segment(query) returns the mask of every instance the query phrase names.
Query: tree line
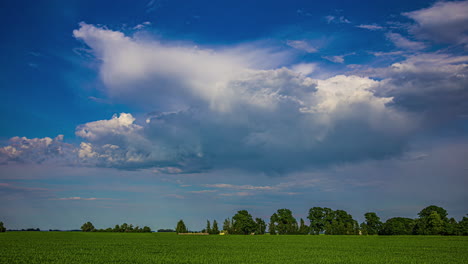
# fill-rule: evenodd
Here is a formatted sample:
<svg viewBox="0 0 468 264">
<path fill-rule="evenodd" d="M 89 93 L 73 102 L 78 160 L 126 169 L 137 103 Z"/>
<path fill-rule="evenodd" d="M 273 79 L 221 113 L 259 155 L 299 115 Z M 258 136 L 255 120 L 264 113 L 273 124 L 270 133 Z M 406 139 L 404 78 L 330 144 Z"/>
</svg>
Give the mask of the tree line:
<svg viewBox="0 0 468 264">
<path fill-rule="evenodd" d="M 268 225 L 268 232 L 272 235 L 316 235 L 320 234 L 333 235 L 464 235 L 468 235 L 468 217 L 464 217 L 458 222 L 453 218 L 449 218 L 446 210 L 441 207 L 431 205 L 421 210 L 418 214 L 418 218 L 414 219 L 401 217 L 394 217 L 382 222 L 375 212 L 368 212 L 364 214 L 365 221 L 360 224 L 348 213 L 343 210 L 333 210 L 329 208 L 316 207 L 310 208 L 308 216 L 309 224 L 308 226 L 302 218 L 298 221 L 294 218 L 291 210 L 287 209 L 279 209 L 270 217 L 270 221 Z M 208 219 L 206 227 L 202 232 L 212 234 L 253 234 L 260 235 L 266 233 L 267 226 L 264 220 L 260 218 L 253 218 L 251 214 L 246 210 L 240 210 L 231 218 L 225 219 L 222 230 L 219 230 L 218 223 L 214 219 L 212 227 Z M 185 233 L 189 232 L 183 220 L 179 220 L 176 226 L 176 233 Z"/>
<path fill-rule="evenodd" d="M 382 222 L 375 212 L 364 213 L 365 221 L 360 224 L 348 213 L 343 210 L 333 210 L 329 208 L 315 207 L 309 209 L 308 217 L 309 225 L 301 218 L 298 222 L 289 209 L 278 209 L 271 217 L 268 225 L 262 218 L 255 218 L 246 210 L 240 210 L 231 218 L 226 218 L 220 231 L 216 219 L 212 223 L 208 220 L 205 228 L 201 232 L 212 234 L 253 234 L 260 235 L 265 234 L 268 226 L 268 231 L 271 235 L 316 235 L 320 234 L 333 235 L 454 235 L 468 236 L 468 217 L 463 217 L 458 223 L 453 217 L 448 219 L 448 213 L 444 208 L 432 205 L 421 210 L 416 219 L 400 217 L 394 217 Z M 125 223 L 104 229 L 96 229 L 91 222 L 86 222 L 81 227 L 82 232 L 119 232 L 136 233 L 153 232 L 147 225 L 142 228 Z M 175 233 L 185 233 L 189 232 L 183 220 L 179 220 L 176 226 Z M 0 221 L 0 232 L 8 231 Z M 31 229 L 31 231 L 39 231 L 39 229 Z"/>
<path fill-rule="evenodd" d="M 81 230 L 84 232 L 116 232 L 137 233 L 148 233 L 153 231 L 147 226 L 142 227 L 144 228 L 140 228 L 139 226 L 135 226 L 135 227 L 131 224 L 123 223 L 121 226 L 117 225 L 113 228 L 110 227 L 105 229 L 96 229 L 91 222 L 86 222 L 81 226 Z"/>
</svg>

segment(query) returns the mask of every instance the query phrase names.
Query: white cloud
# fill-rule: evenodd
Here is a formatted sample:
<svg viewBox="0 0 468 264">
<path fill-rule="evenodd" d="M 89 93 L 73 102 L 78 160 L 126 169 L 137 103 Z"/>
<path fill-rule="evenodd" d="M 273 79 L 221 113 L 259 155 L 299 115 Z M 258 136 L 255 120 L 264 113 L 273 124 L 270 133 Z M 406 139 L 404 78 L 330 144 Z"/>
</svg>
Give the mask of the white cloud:
<svg viewBox="0 0 468 264">
<path fill-rule="evenodd" d="M 385 29 L 381 26 L 374 24 L 363 24 L 356 26 L 356 27 L 364 29 L 367 29 L 373 31 L 377 30 L 381 30 Z"/>
<path fill-rule="evenodd" d="M 402 51 L 394 51 L 390 52 L 368 52 L 368 53 L 373 55 L 377 57 L 384 56 L 399 56 L 404 54 L 404 52 Z"/>
<path fill-rule="evenodd" d="M 119 135 L 132 134 L 137 131 L 142 129 L 142 127 L 138 125 L 134 124 L 135 118 L 130 114 L 123 113 L 119 116 L 115 115 L 109 120 L 103 120 L 87 123 L 83 125 L 78 126 L 76 130 L 76 135 L 88 140 L 93 141 L 98 140 L 104 137 L 108 137 L 114 135 Z"/>
<path fill-rule="evenodd" d="M 3 164 L 11 162 L 34 162 L 38 163 L 49 162 L 53 162 L 59 160 L 66 160 L 69 162 L 73 162 L 71 159 L 74 149 L 72 145 L 63 142 L 63 135 L 60 135 L 54 138 L 47 137 L 43 138 L 37 138 L 29 139 L 25 137 L 14 137 L 9 140 L 9 145 L 0 148 L 0 164 Z"/>
<path fill-rule="evenodd" d="M 401 34 L 390 32 L 386 34 L 387 39 L 388 39 L 393 42 L 394 45 L 399 48 L 416 51 L 421 50 L 426 48 L 426 46 L 423 42 L 412 41 L 402 36 Z"/>
<path fill-rule="evenodd" d="M 297 73 L 300 73 L 307 76 L 308 75 L 314 72 L 317 68 L 318 67 L 316 63 L 299 63 L 301 64 L 296 64 L 291 66 L 291 70 Z"/>
<path fill-rule="evenodd" d="M 218 191 L 216 190 L 202 190 L 198 191 L 191 191 L 188 193 L 200 194 L 209 193 L 213 193 Z"/>
<path fill-rule="evenodd" d="M 328 24 L 333 23 L 338 24 L 343 23 L 348 24 L 352 22 L 348 20 L 348 19 L 343 16 L 337 17 L 329 15 L 327 16 L 325 16 L 325 20 L 326 20 Z"/>
<path fill-rule="evenodd" d="M 468 1 L 442 1 L 436 3 L 430 7 L 402 14 L 414 20 L 417 24 L 409 30 L 418 37 L 441 43 L 457 44 L 461 44 L 468 48 Z"/>
<path fill-rule="evenodd" d="M 247 196 L 251 196 L 255 194 L 248 192 L 235 192 L 233 193 L 221 193 L 218 195 L 223 196 L 228 196 L 226 197 L 235 196 L 240 196 L 242 197 Z"/>
<path fill-rule="evenodd" d="M 134 30 L 140 30 L 146 27 L 151 25 L 151 22 L 147 21 L 145 22 L 144 22 L 133 27 Z"/>
<path fill-rule="evenodd" d="M 347 56 L 355 55 L 354 51 L 353 53 L 343 54 L 344 55 L 328 56 L 322 56 L 322 58 L 330 61 L 336 63 L 344 63 L 346 55 Z"/>
<path fill-rule="evenodd" d="M 255 68 L 256 56 L 227 48 L 216 51 L 179 45 L 175 46 L 135 39 L 118 32 L 81 23 L 80 29 L 74 31 L 74 35 L 89 45 L 100 63 L 100 73 L 105 88 L 111 99 L 125 101 L 157 111 L 140 120 L 128 113 L 115 114 L 111 119 L 91 122 L 77 126 L 76 135 L 84 139 L 80 147 L 70 151 L 81 164 L 88 166 L 116 167 L 125 169 L 152 168 L 158 173 L 187 173 L 219 168 L 235 168 L 280 173 L 312 166 L 325 166 L 359 160 L 379 158 L 400 154 L 405 146 L 408 134 L 413 128 L 405 114 L 391 107 L 392 96 L 378 96 L 375 91 L 380 85 L 381 81 L 355 76 L 337 76 L 324 80 L 315 80 L 304 75 L 316 68 L 313 64 L 294 65 L 292 70 L 285 68 L 262 70 Z"/>
<path fill-rule="evenodd" d="M 342 55 L 339 55 L 335 56 L 323 56 L 321 57 L 332 62 L 339 63 L 344 63 L 344 57 L 346 56 Z"/>
<path fill-rule="evenodd" d="M 287 45 L 296 49 L 307 52 L 308 53 L 314 53 L 318 52 L 318 49 L 308 42 L 304 40 L 288 40 L 287 43 Z"/>
<path fill-rule="evenodd" d="M 191 105 L 209 102 L 211 108 L 221 111 L 228 111 L 236 98 L 231 95 L 235 92 L 232 87 L 226 86 L 231 80 L 241 78 L 257 65 L 281 57 L 265 50 L 259 50 L 255 53 L 249 52 L 242 48 L 225 49 L 216 51 L 177 44 L 168 46 L 158 42 L 145 42 L 130 38 L 119 32 L 105 29 L 82 23 L 79 30 L 74 30 L 74 36 L 82 40 L 93 49 L 94 54 L 102 61 L 100 74 L 110 96 L 121 101 L 142 105 L 150 104 L 175 110 Z"/>
</svg>

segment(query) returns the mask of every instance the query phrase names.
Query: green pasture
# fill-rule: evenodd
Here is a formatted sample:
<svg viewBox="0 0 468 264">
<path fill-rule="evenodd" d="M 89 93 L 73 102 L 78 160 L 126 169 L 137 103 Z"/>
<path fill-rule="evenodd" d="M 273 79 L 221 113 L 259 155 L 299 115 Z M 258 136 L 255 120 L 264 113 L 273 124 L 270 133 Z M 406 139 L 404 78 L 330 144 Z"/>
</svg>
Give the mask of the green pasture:
<svg viewBox="0 0 468 264">
<path fill-rule="evenodd" d="M 0 263 L 166 263 L 325 263 L 418 263 L 468 263 L 468 237 L 430 236 L 327 236 L 297 235 L 273 236 L 267 235 L 259 236 L 241 235 L 179 236 L 173 233 L 93 233 L 71 232 L 8 232 L 0 234 Z"/>
</svg>

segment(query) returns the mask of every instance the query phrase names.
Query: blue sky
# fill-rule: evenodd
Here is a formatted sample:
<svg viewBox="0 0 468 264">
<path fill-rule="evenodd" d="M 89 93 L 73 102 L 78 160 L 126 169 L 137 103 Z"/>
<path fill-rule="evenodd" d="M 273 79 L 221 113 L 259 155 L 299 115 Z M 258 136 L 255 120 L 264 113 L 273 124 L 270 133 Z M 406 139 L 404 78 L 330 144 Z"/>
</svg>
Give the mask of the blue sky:
<svg viewBox="0 0 468 264">
<path fill-rule="evenodd" d="M 368 1 L 358 5 L 349 1 L 328 1 L 321 3 L 306 1 L 152 1 L 42 1 L 2 2 L 0 8 L 1 57 L 0 152 L 0 218 L 8 228 L 77 228 L 87 220 L 102 228 L 125 222 L 157 228 L 172 228 L 180 217 L 193 229 L 201 229 L 207 218 L 221 222 L 238 210 L 247 209 L 255 216 L 267 219 L 278 208 L 290 208 L 296 217 L 306 217 L 308 209 L 316 205 L 348 210 L 356 219 L 362 220 L 364 212 L 375 211 L 384 219 L 395 216 L 414 217 L 424 207 L 431 204 L 442 206 L 457 220 L 467 213 L 468 103 L 468 1 Z"/>
</svg>

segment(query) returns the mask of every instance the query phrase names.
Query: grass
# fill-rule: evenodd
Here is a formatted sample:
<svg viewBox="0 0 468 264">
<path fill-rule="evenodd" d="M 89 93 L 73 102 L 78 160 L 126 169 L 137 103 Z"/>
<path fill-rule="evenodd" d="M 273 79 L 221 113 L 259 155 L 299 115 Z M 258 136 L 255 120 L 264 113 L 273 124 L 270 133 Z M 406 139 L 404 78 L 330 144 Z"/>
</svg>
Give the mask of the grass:
<svg viewBox="0 0 468 264">
<path fill-rule="evenodd" d="M 468 263 L 468 237 L 416 236 L 253 236 L 178 236 L 172 233 L 127 234 L 121 233 L 44 232 L 8 232 L 0 234 L 0 263 L 211 263 L 350 263 Z"/>
</svg>

